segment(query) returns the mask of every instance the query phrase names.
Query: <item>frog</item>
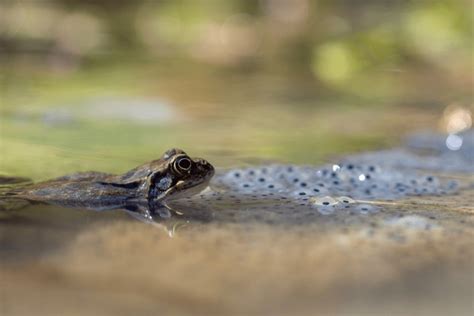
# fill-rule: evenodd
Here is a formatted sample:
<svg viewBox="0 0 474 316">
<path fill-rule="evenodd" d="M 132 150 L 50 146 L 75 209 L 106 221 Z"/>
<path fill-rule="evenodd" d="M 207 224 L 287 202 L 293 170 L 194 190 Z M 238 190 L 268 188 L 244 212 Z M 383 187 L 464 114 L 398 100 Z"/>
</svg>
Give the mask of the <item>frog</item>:
<svg viewBox="0 0 474 316">
<path fill-rule="evenodd" d="M 150 217 L 152 213 L 157 212 L 165 217 L 170 215 L 168 211 L 161 211 L 168 208 L 166 202 L 172 200 L 182 199 L 199 193 L 207 187 L 215 172 L 214 166 L 203 158 L 192 158 L 184 151 L 178 148 L 173 148 L 168 150 L 158 159 L 143 164 L 123 174 L 118 175 L 94 171 L 75 173 L 39 183 L 29 183 L 15 188 L 5 194 L 5 196 L 15 197 L 32 202 L 55 204 L 72 207 L 91 208 L 96 210 L 121 208 Z"/>
</svg>

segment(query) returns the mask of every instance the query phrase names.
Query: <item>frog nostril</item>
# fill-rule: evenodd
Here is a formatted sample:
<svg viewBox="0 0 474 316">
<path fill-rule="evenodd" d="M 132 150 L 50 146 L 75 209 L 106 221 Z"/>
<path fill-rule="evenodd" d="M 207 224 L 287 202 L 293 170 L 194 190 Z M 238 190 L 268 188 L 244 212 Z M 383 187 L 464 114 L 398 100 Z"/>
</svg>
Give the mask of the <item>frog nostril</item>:
<svg viewBox="0 0 474 316">
<path fill-rule="evenodd" d="M 214 172 L 214 168 L 212 164 L 211 164 L 207 161 L 202 159 L 201 162 L 207 171 L 208 170 Z"/>
<path fill-rule="evenodd" d="M 206 169 L 212 172 L 214 172 L 214 168 L 211 164 L 207 163 L 209 164 L 206 164 Z"/>
</svg>

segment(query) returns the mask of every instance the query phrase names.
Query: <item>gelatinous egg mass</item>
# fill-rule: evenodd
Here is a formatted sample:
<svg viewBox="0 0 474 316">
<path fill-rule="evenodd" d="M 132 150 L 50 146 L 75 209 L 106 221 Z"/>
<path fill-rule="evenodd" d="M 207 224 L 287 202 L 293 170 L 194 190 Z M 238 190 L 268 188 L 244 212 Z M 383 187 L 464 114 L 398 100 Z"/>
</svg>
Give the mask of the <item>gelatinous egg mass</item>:
<svg viewBox="0 0 474 316">
<path fill-rule="evenodd" d="M 306 166 L 283 164 L 274 164 L 227 170 L 216 175 L 211 183 L 211 189 L 195 198 L 212 202 L 218 198 L 230 205 L 260 202 L 265 203 L 271 208 L 275 209 L 280 207 L 286 211 L 298 211 L 317 212 L 325 215 L 337 213 L 338 210 L 347 210 L 362 214 L 371 214 L 380 210 L 380 202 L 394 201 L 408 197 L 437 196 L 456 193 L 460 186 L 458 181 L 446 176 L 438 176 L 459 172 L 471 174 L 474 172 L 474 133 L 470 130 L 459 136 L 441 136 L 435 139 L 426 139 L 426 135 L 413 138 L 409 141 L 407 148 L 403 148 L 365 153 L 347 157 L 333 163 L 321 166 Z M 418 149 L 430 149 L 431 154 L 419 154 Z M 446 148 L 446 141 L 449 141 L 450 148 Z M 464 140 L 461 145 L 460 138 Z"/>
</svg>

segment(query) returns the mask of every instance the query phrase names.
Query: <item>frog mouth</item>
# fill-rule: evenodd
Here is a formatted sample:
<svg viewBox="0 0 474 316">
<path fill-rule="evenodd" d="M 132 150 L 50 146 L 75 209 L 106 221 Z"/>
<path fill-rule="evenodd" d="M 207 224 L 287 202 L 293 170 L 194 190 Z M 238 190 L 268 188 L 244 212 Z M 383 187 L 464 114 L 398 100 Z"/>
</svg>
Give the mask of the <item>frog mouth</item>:
<svg viewBox="0 0 474 316">
<path fill-rule="evenodd" d="M 197 183 L 188 183 L 185 181 L 178 181 L 175 186 L 167 190 L 165 194 L 167 200 L 174 200 L 189 197 L 197 194 L 204 190 L 208 185 L 210 180 L 210 176 L 209 178 L 204 180 Z"/>
</svg>

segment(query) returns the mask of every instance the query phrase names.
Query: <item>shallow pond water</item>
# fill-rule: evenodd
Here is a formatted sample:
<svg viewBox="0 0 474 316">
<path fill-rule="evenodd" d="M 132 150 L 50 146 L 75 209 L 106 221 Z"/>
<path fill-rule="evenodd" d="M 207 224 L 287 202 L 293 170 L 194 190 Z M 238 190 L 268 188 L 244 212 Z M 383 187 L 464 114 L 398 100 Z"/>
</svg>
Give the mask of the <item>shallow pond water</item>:
<svg viewBox="0 0 474 316">
<path fill-rule="evenodd" d="M 119 174 L 160 156 L 167 148 L 181 147 L 192 156 L 206 157 L 218 170 L 211 190 L 186 201 L 178 201 L 170 205 L 179 213 L 150 225 L 121 210 L 101 211 L 39 204 L 3 203 L 0 218 L 0 315 L 158 315 L 305 315 L 324 314 L 357 315 L 375 314 L 462 315 L 472 312 L 473 274 L 473 214 L 472 163 L 463 162 L 469 152 L 446 150 L 446 138 L 429 133 L 410 138 L 404 150 L 404 138 L 421 128 L 436 128 L 444 107 L 411 106 L 416 101 L 376 101 L 321 98 L 313 86 L 288 78 L 228 78 L 227 74 L 196 79 L 188 69 L 177 74 L 144 67 L 128 76 L 116 76 L 127 71 L 121 64 L 118 68 L 78 74 L 63 81 L 60 75 L 20 73 L 7 91 L 5 104 L 1 110 L 0 175 L 40 181 L 79 171 L 95 170 Z M 306 180 L 295 182 L 286 172 L 290 166 Z M 255 172 L 242 180 L 234 181 L 235 172 Z M 264 168 L 273 172 L 260 181 Z M 348 172 L 349 159 L 355 168 Z M 326 176 L 316 173 L 328 169 Z"/>
<path fill-rule="evenodd" d="M 156 218 L 156 223 L 142 223 L 123 210 L 98 211 L 49 205 L 4 202 L 0 218 L 1 237 L 0 242 L 2 282 L 7 291 L 2 292 L 2 312 L 8 315 L 37 313 L 38 307 L 43 314 L 157 314 L 226 314 L 313 315 L 315 310 L 323 313 L 360 315 L 375 311 L 380 313 L 467 314 L 471 309 L 474 210 L 473 177 L 471 155 L 463 156 L 464 151 L 445 153 L 431 149 L 430 155 L 419 156 L 413 149 L 406 148 L 388 152 L 374 152 L 340 158 L 329 165 L 317 166 L 272 163 L 228 170 L 219 170 L 209 189 L 194 197 L 169 203 L 175 212 L 171 218 Z M 28 304 L 19 302 L 26 292 Z M 80 300 L 89 301 L 89 305 L 80 305 Z M 419 161 L 431 161 L 420 165 Z"/>
</svg>

